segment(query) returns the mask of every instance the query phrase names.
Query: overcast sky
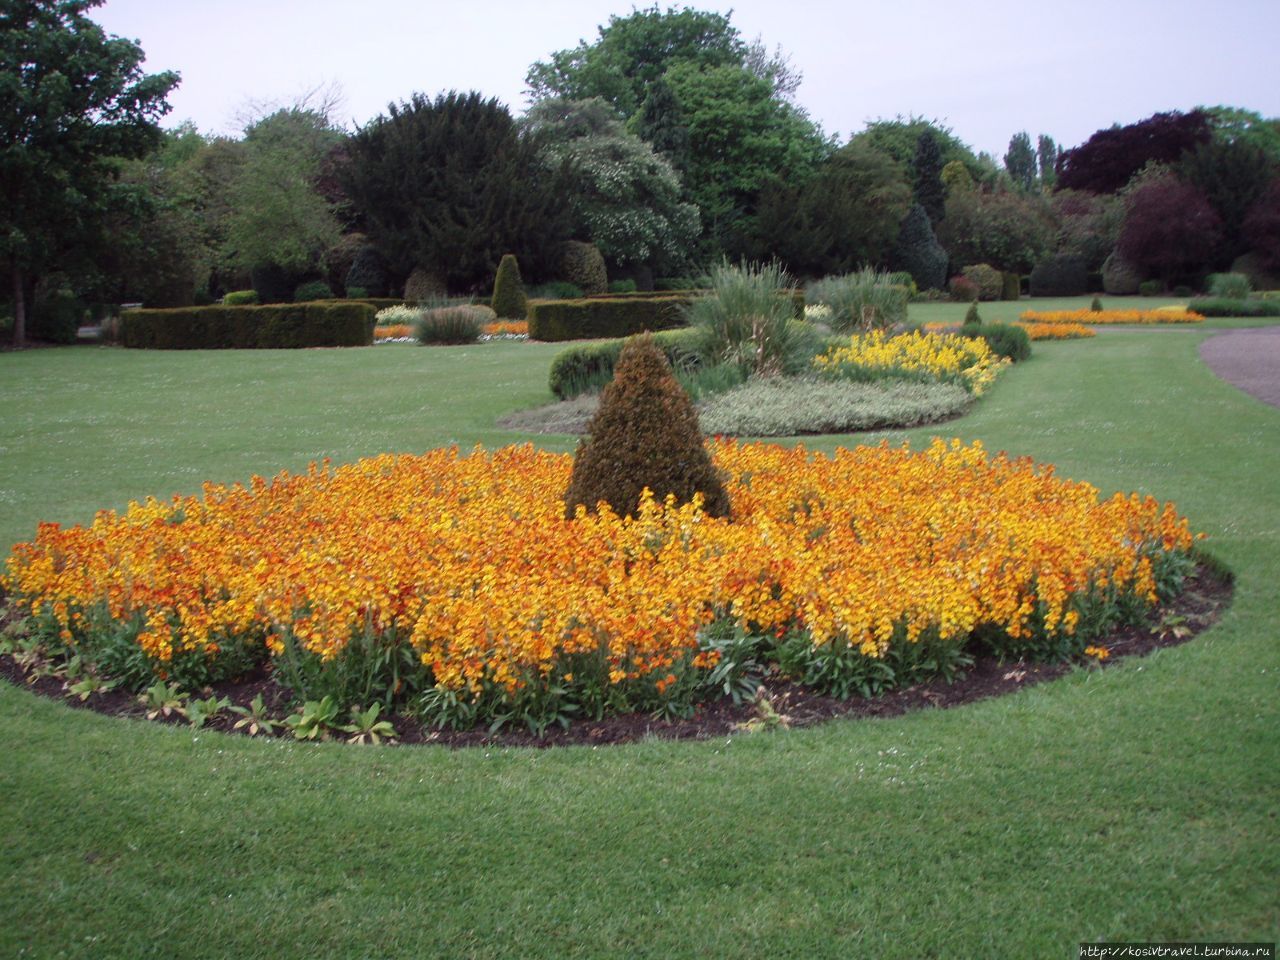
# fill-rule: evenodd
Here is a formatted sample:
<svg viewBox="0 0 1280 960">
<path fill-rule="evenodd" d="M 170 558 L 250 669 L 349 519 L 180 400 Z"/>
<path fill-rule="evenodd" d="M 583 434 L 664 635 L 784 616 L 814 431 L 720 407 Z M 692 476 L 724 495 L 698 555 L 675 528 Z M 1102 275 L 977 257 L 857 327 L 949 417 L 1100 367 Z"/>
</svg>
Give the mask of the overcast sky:
<svg viewBox="0 0 1280 960">
<path fill-rule="evenodd" d="M 728 13 L 747 41 L 759 35 L 770 50 L 779 44 L 804 77 L 795 99 L 827 130 L 844 140 L 871 119 L 916 114 L 940 120 L 975 149 L 1002 156 L 1013 132 L 1047 133 L 1065 147 L 1075 146 L 1101 127 L 1138 120 L 1159 111 L 1225 103 L 1280 117 L 1280 0 L 1070 0 L 964 3 L 917 0 L 866 0 L 842 3 L 801 0 L 740 0 L 732 4 L 704 1 L 693 7 Z M 149 72 L 171 68 L 183 74 L 166 126 L 191 118 L 205 133 L 235 133 L 249 100 L 289 103 L 302 91 L 325 85 L 342 90 L 341 116 L 349 126 L 362 124 L 417 90 L 431 96 L 450 89 L 477 90 L 521 113 L 527 105 L 524 81 L 529 65 L 556 50 L 594 39 L 611 14 L 626 16 L 636 5 L 619 0 L 261 0 L 109 0 L 89 14 L 110 33 L 141 41 Z"/>
</svg>

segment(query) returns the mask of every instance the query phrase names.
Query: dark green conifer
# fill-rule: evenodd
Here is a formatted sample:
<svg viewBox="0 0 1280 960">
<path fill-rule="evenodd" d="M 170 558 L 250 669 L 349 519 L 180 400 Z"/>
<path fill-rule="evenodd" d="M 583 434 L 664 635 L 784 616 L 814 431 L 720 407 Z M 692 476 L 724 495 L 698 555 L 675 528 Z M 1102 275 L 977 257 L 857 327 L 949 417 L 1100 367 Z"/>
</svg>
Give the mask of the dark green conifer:
<svg viewBox="0 0 1280 960">
<path fill-rule="evenodd" d="M 506 254 L 502 258 L 497 271 L 492 298 L 491 306 L 499 319 L 525 320 L 528 312 L 527 301 L 516 257 L 512 254 Z"/>
</svg>

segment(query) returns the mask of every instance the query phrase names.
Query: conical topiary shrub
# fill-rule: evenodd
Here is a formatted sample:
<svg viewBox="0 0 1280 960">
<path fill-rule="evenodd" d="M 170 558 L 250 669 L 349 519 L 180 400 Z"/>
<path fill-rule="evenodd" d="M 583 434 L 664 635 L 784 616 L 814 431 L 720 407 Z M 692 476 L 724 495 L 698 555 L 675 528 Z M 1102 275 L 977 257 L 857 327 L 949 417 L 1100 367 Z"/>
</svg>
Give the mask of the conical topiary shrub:
<svg viewBox="0 0 1280 960">
<path fill-rule="evenodd" d="M 525 320 L 527 315 L 527 302 L 516 258 L 511 253 L 503 256 L 497 271 L 491 305 L 499 319 Z"/>
<path fill-rule="evenodd" d="M 962 324 L 966 326 L 975 325 L 981 325 L 982 321 L 978 307 L 978 303 L 975 299 L 971 304 L 966 313 Z"/>
<path fill-rule="evenodd" d="M 696 491 L 703 495 L 705 512 L 713 516 L 729 516 L 729 498 L 705 448 L 693 404 L 674 377 L 666 358 L 649 333 L 627 340 L 615 366 L 614 378 L 604 389 L 599 406 L 576 453 L 570 483 L 565 495 L 566 516 L 572 517 L 580 504 L 593 511 L 600 501 L 606 501 L 618 515 L 634 515 L 644 488 L 648 487 L 658 501 L 673 493 L 678 502 L 691 502 Z"/>
</svg>

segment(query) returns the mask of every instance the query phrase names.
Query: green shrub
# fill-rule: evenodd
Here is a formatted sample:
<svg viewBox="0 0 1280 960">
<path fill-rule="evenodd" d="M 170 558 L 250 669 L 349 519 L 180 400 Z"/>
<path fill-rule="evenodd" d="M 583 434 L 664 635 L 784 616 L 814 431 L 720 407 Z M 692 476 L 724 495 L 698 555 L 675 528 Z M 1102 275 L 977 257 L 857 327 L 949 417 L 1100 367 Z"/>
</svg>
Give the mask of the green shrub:
<svg viewBox="0 0 1280 960">
<path fill-rule="evenodd" d="M 484 325 L 493 314 L 487 309 L 473 306 L 452 306 L 421 310 L 414 322 L 415 336 L 421 344 L 456 344 L 473 343 L 478 339 Z"/>
<path fill-rule="evenodd" d="M 600 389 L 611 380 L 618 357 L 626 341 L 621 338 L 596 343 L 579 345 L 563 350 L 552 361 L 549 379 L 550 390 L 564 401 Z M 654 342 L 664 353 L 679 378 L 690 375 L 702 365 L 701 333 L 696 330 L 686 328 L 661 332 L 654 335 Z"/>
<path fill-rule="evenodd" d="M 825 305 L 833 311 L 829 323 L 833 330 L 844 332 L 886 329 L 906 321 L 909 296 L 907 288 L 891 281 L 891 275 L 865 266 L 859 271 L 836 277 L 829 277 L 810 285 L 806 292 L 806 302 Z"/>
<path fill-rule="evenodd" d="M 594 244 L 571 240 L 562 244 L 560 249 L 559 276 L 562 280 L 580 289 L 583 294 L 590 295 L 607 292 L 608 284 L 606 265 L 600 251 Z"/>
<path fill-rule="evenodd" d="M 1102 312 L 1104 309 L 1101 299 L 1095 296 L 1092 301 L 1090 307 L 1090 311 L 1096 313 Z"/>
<path fill-rule="evenodd" d="M 1239 273 L 1248 277 L 1254 290 L 1271 290 L 1280 288 L 1280 274 L 1275 269 L 1271 269 L 1267 260 L 1257 252 L 1250 252 L 1241 255 L 1232 262 L 1230 272 Z"/>
<path fill-rule="evenodd" d="M 963 326 L 978 326 L 982 324 L 982 320 L 978 308 L 978 302 L 974 301 L 970 305 L 963 320 Z"/>
<path fill-rule="evenodd" d="M 581 299 L 585 296 L 583 290 L 574 284 L 566 281 L 552 281 L 528 290 L 528 300 L 552 300 Z"/>
<path fill-rule="evenodd" d="M 948 283 L 950 298 L 954 302 L 970 303 L 978 299 L 978 290 L 975 283 L 962 275 L 954 275 Z"/>
<path fill-rule="evenodd" d="M 296 288 L 293 295 L 294 302 L 307 302 L 334 299 L 334 293 L 325 281 L 317 280 L 304 283 Z"/>
<path fill-rule="evenodd" d="M 499 319 L 524 320 L 528 313 L 528 305 L 521 278 L 517 261 L 514 255 L 506 254 L 502 258 L 496 274 L 491 305 Z"/>
<path fill-rule="evenodd" d="M 78 330 L 86 314 L 87 306 L 73 291 L 64 288 L 51 291 L 38 299 L 29 313 L 27 323 L 27 336 L 34 340 L 60 344 L 76 343 Z"/>
<path fill-rule="evenodd" d="M 1001 275 L 1002 283 L 1002 287 L 1000 299 L 1003 301 L 1014 302 L 1018 301 L 1021 296 L 1021 277 L 1016 273 L 1010 272 L 1006 272 Z"/>
<path fill-rule="evenodd" d="M 193 299 L 193 305 L 198 306 L 205 306 L 214 304 L 215 301 L 207 288 L 201 287 L 194 292 Z"/>
<path fill-rule="evenodd" d="M 157 349 L 295 348 L 326 346 L 358 346 L 372 344 L 375 308 L 367 304 L 345 301 L 252 306 L 220 306 L 123 311 L 120 326 L 121 343 L 127 347 Z"/>
<path fill-rule="evenodd" d="M 913 205 L 899 228 L 899 234 L 891 256 L 891 262 L 899 270 L 908 273 L 920 290 L 940 289 L 945 285 L 949 256 L 938 241 L 928 214 L 923 206 L 917 203 Z"/>
<path fill-rule="evenodd" d="M 1162 281 L 1153 279 L 1141 282 L 1138 286 L 1138 292 L 1141 296 L 1148 297 L 1153 297 L 1160 296 L 1164 291 L 1164 285 Z"/>
<path fill-rule="evenodd" d="M 1086 263 L 1083 258 L 1072 255 L 1058 255 L 1037 263 L 1030 276 L 1030 293 L 1032 297 L 1068 297 L 1081 296 L 1088 291 L 1088 272 Z"/>
<path fill-rule="evenodd" d="M 675 379 L 668 361 L 649 334 L 630 339 L 620 354 L 613 381 L 603 390 L 598 410 L 588 426 L 589 437 L 579 443 L 565 500 L 567 517 L 573 517 L 579 505 L 593 511 L 602 500 L 621 516 L 636 513 L 643 489 L 647 487 L 659 502 L 671 493 L 682 504 L 702 493 L 705 512 L 712 516 L 729 516 L 729 498 L 704 446 L 693 404 Z"/>
<path fill-rule="evenodd" d="M 1207 286 L 1208 292 L 1211 297 L 1229 299 L 1247 299 L 1252 290 L 1252 284 L 1248 276 L 1238 273 L 1216 273 L 1209 276 Z"/>
<path fill-rule="evenodd" d="M 1173 288 L 1172 293 L 1174 297 L 1189 297 L 1192 295 L 1193 291 L 1191 287 L 1186 285 L 1178 285 Z"/>
<path fill-rule="evenodd" d="M 359 286 L 346 287 L 346 299 L 355 300 L 362 300 L 368 298 L 368 292 L 366 288 Z"/>
<path fill-rule="evenodd" d="M 405 301 L 411 303 L 421 303 L 436 300 L 447 296 L 447 289 L 444 281 L 427 269 L 422 267 L 416 267 L 410 274 L 405 283 L 404 294 Z"/>
<path fill-rule="evenodd" d="M 698 288 L 699 284 L 695 282 L 693 278 L 687 277 L 666 277 L 654 279 L 654 292 L 684 291 Z"/>
<path fill-rule="evenodd" d="M 355 297 L 354 290 L 358 290 L 367 295 L 377 298 L 385 298 L 389 291 L 389 280 L 384 262 L 376 248 L 371 245 L 366 245 L 357 252 L 345 280 L 344 286 L 349 297 Z"/>
<path fill-rule="evenodd" d="M 1031 355 L 1031 342 L 1026 330 L 1016 325 L 997 323 L 979 325 L 965 325 L 960 328 L 959 335 L 967 337 L 984 339 L 993 352 L 1014 362 L 1026 361 Z"/>
<path fill-rule="evenodd" d="M 638 293 L 637 286 L 635 279 L 621 279 L 608 283 L 608 293 Z"/>
<path fill-rule="evenodd" d="M 1126 296 L 1138 293 L 1141 280 L 1141 276 L 1136 269 L 1121 258 L 1118 254 L 1113 252 L 1105 260 L 1102 267 L 1102 289 L 1104 293 L 1115 296 Z"/>
<path fill-rule="evenodd" d="M 257 291 L 251 290 L 230 291 L 222 299 L 222 305 L 229 306 L 253 305 L 259 303 Z"/>
<path fill-rule="evenodd" d="M 1280 301 L 1269 299 L 1252 299 L 1198 298 L 1190 301 L 1189 309 L 1208 317 L 1271 317 L 1280 316 Z"/>
<path fill-rule="evenodd" d="M 964 267 L 961 271 L 961 275 L 970 281 L 977 288 L 979 301 L 995 301 L 1000 299 L 1003 291 L 1004 284 L 1001 272 L 987 264 L 981 263 Z"/>
<path fill-rule="evenodd" d="M 890 283 L 902 286 L 906 289 L 910 300 L 914 300 L 920 292 L 919 287 L 912 275 L 907 271 L 901 270 L 887 274 Z"/>
<path fill-rule="evenodd" d="M 661 297 L 627 298 L 598 298 L 569 301 L 533 302 L 528 310 L 529 335 L 532 340 L 555 341 L 628 336 L 642 332 L 668 329 L 683 325 L 684 308 L 692 301 L 690 297 L 665 295 Z"/>
<path fill-rule="evenodd" d="M 277 265 L 269 263 L 254 267 L 251 271 L 251 282 L 261 304 L 289 303 L 293 301 L 293 294 L 300 278 L 296 272 Z"/>
<path fill-rule="evenodd" d="M 806 369 L 817 347 L 813 337 L 807 334 L 808 325 L 796 318 L 791 292 L 793 281 L 778 263 L 733 265 L 726 262 L 715 267 L 711 274 L 711 288 L 707 296 L 694 300 L 685 311 L 686 322 L 702 331 L 706 359 L 712 364 L 729 364 L 756 375 L 777 375 Z"/>
</svg>

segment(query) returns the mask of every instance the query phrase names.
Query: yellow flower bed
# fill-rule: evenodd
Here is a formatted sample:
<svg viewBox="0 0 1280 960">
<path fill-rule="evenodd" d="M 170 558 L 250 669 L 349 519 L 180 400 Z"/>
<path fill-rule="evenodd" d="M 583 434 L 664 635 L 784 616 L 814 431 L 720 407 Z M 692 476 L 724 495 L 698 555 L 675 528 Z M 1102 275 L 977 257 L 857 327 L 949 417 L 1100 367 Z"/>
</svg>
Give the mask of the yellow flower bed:
<svg viewBox="0 0 1280 960">
<path fill-rule="evenodd" d="M 460 456 L 456 449 L 376 458 L 233 486 L 206 485 L 202 496 L 131 504 L 123 514 L 104 510 L 88 527 L 41 524 L 33 542 L 16 545 L 7 563 L 6 589 L 74 645 L 98 617 L 136 626 L 137 642 L 159 672 L 178 653 L 215 657 L 230 638 L 247 638 L 281 656 L 289 642 L 328 660 L 369 632 L 411 647 L 440 687 L 474 693 L 485 683 L 513 691 L 560 668 L 576 653 L 605 656 L 613 684 L 665 671 L 697 650 L 699 628 L 720 615 L 758 631 L 808 630 L 815 646 L 844 642 L 874 658 L 923 634 L 960 643 L 979 627 L 996 628 L 1015 638 L 1040 630 L 1057 636 L 1074 632 L 1084 600 L 1102 590 L 1154 600 L 1153 560 L 1192 545 L 1187 523 L 1168 505 L 1133 495 L 1100 500 L 1096 488 L 1056 477 L 1051 467 L 937 440 L 924 453 L 885 445 L 819 454 L 767 444 L 715 443 L 714 460 L 726 474 L 734 520 L 709 519 L 696 505 L 645 503 L 637 519 L 620 519 L 606 509 L 566 521 L 561 501 L 573 459 L 526 445 Z M 715 664 L 713 651 L 693 659 L 696 668 Z"/>
<path fill-rule="evenodd" d="M 1051 323 L 1028 321 L 1018 321 L 1013 324 L 1025 330 L 1031 340 L 1059 340 L 1095 337 L 1097 333 L 1093 329 L 1080 323 L 1064 322 L 1055 322 Z"/>
<path fill-rule="evenodd" d="M 894 378 L 958 383 L 976 395 L 983 393 L 1008 362 L 994 354 L 984 340 L 929 332 L 915 331 L 891 337 L 881 331 L 853 337 L 847 345 L 836 346 L 814 359 L 813 366 L 822 375 L 830 378 L 866 381 Z"/>
<path fill-rule="evenodd" d="M 1070 311 L 1053 311 L 1041 312 L 1030 310 L 1021 313 L 1021 319 L 1025 321 L 1056 324 L 1071 323 L 1095 325 L 1118 324 L 1146 324 L 1197 323 L 1205 320 L 1202 315 L 1183 308 L 1160 308 L 1152 310 L 1115 310 L 1093 311 L 1086 309 Z"/>
</svg>

